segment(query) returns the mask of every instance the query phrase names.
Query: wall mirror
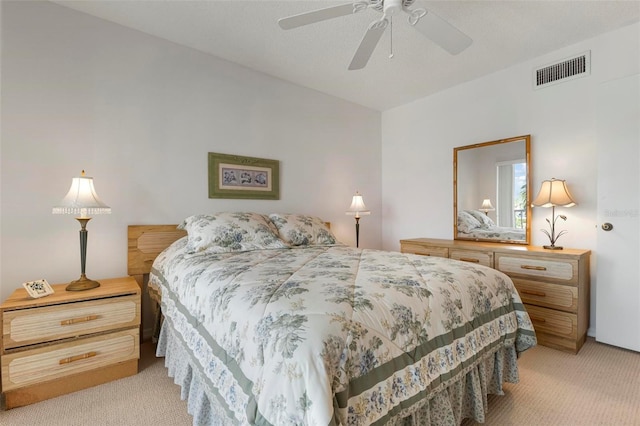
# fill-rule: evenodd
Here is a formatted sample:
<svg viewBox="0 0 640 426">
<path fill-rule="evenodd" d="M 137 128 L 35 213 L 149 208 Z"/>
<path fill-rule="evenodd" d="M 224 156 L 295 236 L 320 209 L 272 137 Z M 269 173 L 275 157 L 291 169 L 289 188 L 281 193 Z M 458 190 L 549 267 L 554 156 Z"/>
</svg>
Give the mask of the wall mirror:
<svg viewBox="0 0 640 426">
<path fill-rule="evenodd" d="M 530 198 L 530 135 L 516 137 L 454 148 L 454 239 L 519 244 L 529 244 L 531 215 Z"/>
</svg>

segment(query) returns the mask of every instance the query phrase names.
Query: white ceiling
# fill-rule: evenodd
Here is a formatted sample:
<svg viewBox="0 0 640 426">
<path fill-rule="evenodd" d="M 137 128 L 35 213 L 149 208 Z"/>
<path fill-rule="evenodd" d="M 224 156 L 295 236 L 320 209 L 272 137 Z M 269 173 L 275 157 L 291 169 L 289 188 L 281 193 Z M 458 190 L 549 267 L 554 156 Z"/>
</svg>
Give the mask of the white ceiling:
<svg viewBox="0 0 640 426">
<path fill-rule="evenodd" d="M 457 56 L 450 55 L 407 24 L 405 15 L 395 19 L 393 27 L 393 59 L 389 59 L 390 42 L 388 29 L 364 70 L 348 71 L 347 67 L 370 22 L 380 18 L 380 13 L 370 9 L 354 14 L 287 31 L 281 30 L 276 21 L 282 17 L 349 2 L 299 0 L 295 1 L 145 0 L 90 0 L 76 1 L 54 0 L 54 2 L 173 42 L 199 50 L 264 73 L 381 111 L 401 105 L 445 89 L 609 31 L 640 21 L 640 1 L 416 1 L 412 8 L 423 7 L 439 15 L 473 39 L 473 44 Z"/>
</svg>

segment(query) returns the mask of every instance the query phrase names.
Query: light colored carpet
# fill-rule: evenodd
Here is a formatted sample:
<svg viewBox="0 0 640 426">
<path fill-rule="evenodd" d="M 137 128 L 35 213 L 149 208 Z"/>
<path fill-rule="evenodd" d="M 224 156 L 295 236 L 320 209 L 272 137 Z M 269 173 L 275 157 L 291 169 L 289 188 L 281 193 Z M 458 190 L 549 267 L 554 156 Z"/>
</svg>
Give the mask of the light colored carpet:
<svg viewBox="0 0 640 426">
<path fill-rule="evenodd" d="M 598 343 L 589 338 L 577 356 L 542 346 L 538 346 L 522 354 L 519 360 L 520 384 L 505 384 L 505 396 L 489 396 L 489 411 L 485 424 L 494 425 L 596 426 L 631 426 L 640 425 L 640 353 Z M 477 425 L 478 423 L 469 420 L 462 422 L 464 426 Z"/>
<path fill-rule="evenodd" d="M 187 412 L 186 401 L 180 401 L 180 386 L 173 384 L 173 379 L 168 377 L 163 358 L 155 358 L 155 347 L 150 343 L 143 343 L 141 347 L 141 355 L 138 374 L 101 385 L 27 406 L 14 409 L 0 413 L 0 425 L 5 426 L 125 426 L 144 426 L 148 425 L 161 426 L 188 426 L 192 424 L 192 418 Z"/>
<path fill-rule="evenodd" d="M 505 385 L 505 396 L 489 396 L 490 409 L 485 425 L 568 426 L 590 426 L 594 425 L 619 426 L 640 426 L 640 354 L 597 343 L 590 338 L 577 356 L 540 346 L 524 353 L 519 361 L 520 384 Z M 26 425 L 67 426 L 189 426 L 193 421 L 186 411 L 186 403 L 180 400 L 180 390 L 167 375 L 162 359 L 154 359 L 152 344 L 146 343 L 142 345 L 141 367 L 138 375 L 46 401 L 0 413 L 0 426 Z M 476 425 L 471 421 L 464 421 L 463 426 Z"/>
</svg>

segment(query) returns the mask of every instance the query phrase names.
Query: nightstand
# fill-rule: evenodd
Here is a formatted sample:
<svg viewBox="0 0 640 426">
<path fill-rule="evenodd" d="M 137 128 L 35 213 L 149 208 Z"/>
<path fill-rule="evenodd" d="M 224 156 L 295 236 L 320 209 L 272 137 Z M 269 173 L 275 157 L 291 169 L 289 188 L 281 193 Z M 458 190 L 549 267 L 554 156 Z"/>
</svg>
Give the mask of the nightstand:
<svg viewBox="0 0 640 426">
<path fill-rule="evenodd" d="M 2 393 L 2 409 L 8 409 L 25 405 L 136 374 L 138 370 L 141 297 L 140 288 L 132 277 L 99 280 L 102 286 L 90 290 L 71 292 L 65 290 L 66 284 L 53 285 L 54 294 L 38 299 L 31 299 L 24 288 L 17 289 L 0 307 L 0 323 L 2 334 L 0 353 Z"/>
</svg>

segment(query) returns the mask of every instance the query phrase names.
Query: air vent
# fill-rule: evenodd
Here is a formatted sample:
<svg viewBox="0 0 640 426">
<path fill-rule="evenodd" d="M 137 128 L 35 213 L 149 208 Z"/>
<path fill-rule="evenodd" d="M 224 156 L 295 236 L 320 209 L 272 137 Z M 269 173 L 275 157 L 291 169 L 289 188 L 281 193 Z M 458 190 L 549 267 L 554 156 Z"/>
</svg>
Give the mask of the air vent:
<svg viewBox="0 0 640 426">
<path fill-rule="evenodd" d="M 590 50 L 577 56 L 565 59 L 561 61 L 535 69 L 533 74 L 534 88 L 537 89 L 564 82 L 590 75 Z"/>
</svg>

